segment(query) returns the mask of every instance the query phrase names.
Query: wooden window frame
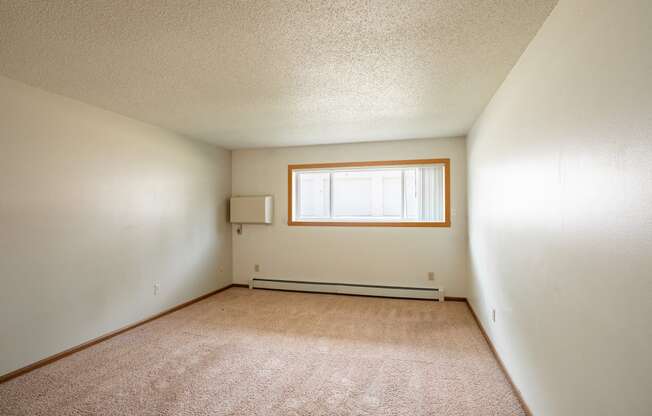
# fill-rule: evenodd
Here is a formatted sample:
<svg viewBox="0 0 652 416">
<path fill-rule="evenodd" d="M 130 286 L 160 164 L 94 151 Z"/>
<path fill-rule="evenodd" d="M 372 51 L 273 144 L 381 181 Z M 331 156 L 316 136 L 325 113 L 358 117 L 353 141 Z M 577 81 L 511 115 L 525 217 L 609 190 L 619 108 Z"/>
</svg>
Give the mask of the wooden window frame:
<svg viewBox="0 0 652 416">
<path fill-rule="evenodd" d="M 450 170 L 450 159 L 446 158 L 436 159 L 396 160 L 382 161 L 348 162 L 310 164 L 292 164 L 288 165 L 288 219 L 287 224 L 290 226 L 328 226 L 351 227 L 451 227 L 451 201 Z M 444 221 L 440 222 L 403 222 L 357 221 L 293 221 L 293 175 L 295 170 L 314 169 L 344 168 L 351 167 L 361 167 L 415 165 L 430 165 L 433 164 L 444 165 Z"/>
</svg>

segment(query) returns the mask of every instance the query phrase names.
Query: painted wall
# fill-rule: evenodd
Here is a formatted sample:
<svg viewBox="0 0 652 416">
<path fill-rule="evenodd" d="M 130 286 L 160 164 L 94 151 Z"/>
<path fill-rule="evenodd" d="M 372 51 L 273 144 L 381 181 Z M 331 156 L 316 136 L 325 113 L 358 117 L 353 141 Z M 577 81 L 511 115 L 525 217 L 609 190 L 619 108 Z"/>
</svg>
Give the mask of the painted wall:
<svg viewBox="0 0 652 416">
<path fill-rule="evenodd" d="M 231 227 L 227 222 L 227 203 L 231 188 L 230 152 L 182 137 L 142 123 L 0 77 L 0 375 L 8 372 L 231 283 Z M 154 281 L 160 282 L 160 293 L 154 296 Z"/>
<path fill-rule="evenodd" d="M 338 145 L 316 146 L 233 151 L 233 195 L 274 195 L 274 225 L 245 225 L 242 236 L 233 232 L 234 268 L 234 282 L 247 283 L 252 276 L 302 280 L 375 284 L 428 286 L 433 284 L 427 280 L 427 271 L 435 271 L 436 286 L 443 286 L 447 294 L 453 296 L 466 296 L 467 245 L 466 226 L 465 140 L 460 138 Z M 451 158 L 452 228 L 329 227 L 287 226 L 287 164 L 303 163 L 409 159 Z M 254 272 L 254 264 L 260 264 L 260 273 Z"/>
<path fill-rule="evenodd" d="M 470 287 L 472 304 L 535 415 L 649 415 L 652 408 L 652 322 L 652 65 L 652 1 L 561 0 L 475 125 L 468 139 L 470 255 L 472 273 Z M 496 308 L 496 323 L 491 322 L 491 308 Z"/>
</svg>

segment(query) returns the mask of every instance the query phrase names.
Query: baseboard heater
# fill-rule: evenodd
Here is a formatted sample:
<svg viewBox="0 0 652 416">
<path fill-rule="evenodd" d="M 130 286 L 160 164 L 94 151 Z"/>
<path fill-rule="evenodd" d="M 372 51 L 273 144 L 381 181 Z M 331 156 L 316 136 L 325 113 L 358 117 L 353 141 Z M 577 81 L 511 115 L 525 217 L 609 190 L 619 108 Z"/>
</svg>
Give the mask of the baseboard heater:
<svg viewBox="0 0 652 416">
<path fill-rule="evenodd" d="M 249 284 L 249 289 L 268 289 L 292 291 L 356 295 L 397 298 L 420 299 L 444 301 L 444 291 L 440 288 L 404 287 L 342 283 L 299 281 L 285 280 L 262 278 L 252 278 Z"/>
</svg>

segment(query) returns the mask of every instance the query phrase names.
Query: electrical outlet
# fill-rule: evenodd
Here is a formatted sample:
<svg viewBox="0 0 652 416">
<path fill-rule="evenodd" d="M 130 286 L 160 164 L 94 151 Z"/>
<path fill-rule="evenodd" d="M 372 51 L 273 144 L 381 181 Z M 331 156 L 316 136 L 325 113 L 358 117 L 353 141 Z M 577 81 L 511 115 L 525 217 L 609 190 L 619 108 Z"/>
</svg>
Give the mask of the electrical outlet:
<svg viewBox="0 0 652 416">
<path fill-rule="evenodd" d="M 428 279 L 429 281 L 433 281 L 435 280 L 435 276 L 434 272 L 428 272 Z"/>
<path fill-rule="evenodd" d="M 256 272 L 260 272 L 260 266 L 259 264 L 255 264 L 254 267 L 254 271 Z"/>
<path fill-rule="evenodd" d="M 492 322 L 495 323 L 496 321 L 496 310 L 494 309 L 492 309 Z"/>
<path fill-rule="evenodd" d="M 160 291 L 160 284 L 158 282 L 154 282 L 154 295 L 158 295 L 158 294 Z"/>
</svg>

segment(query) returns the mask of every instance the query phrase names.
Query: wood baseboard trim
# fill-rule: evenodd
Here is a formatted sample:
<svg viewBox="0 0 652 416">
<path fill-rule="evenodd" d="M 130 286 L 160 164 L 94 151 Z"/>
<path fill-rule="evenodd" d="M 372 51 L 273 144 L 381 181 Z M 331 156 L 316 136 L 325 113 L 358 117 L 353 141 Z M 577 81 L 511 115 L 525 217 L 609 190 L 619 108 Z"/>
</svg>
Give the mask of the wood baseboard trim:
<svg viewBox="0 0 652 416">
<path fill-rule="evenodd" d="M 0 375 L 0 383 L 5 382 L 51 363 L 70 355 L 116 336 L 130 330 L 193 304 L 235 286 L 245 286 L 247 285 L 231 284 L 213 291 L 173 307 L 139 321 L 103 335 L 53 355 L 40 360 L 36 362 L 3 375 Z"/>
<path fill-rule="evenodd" d="M 505 365 L 503 361 L 499 355 L 494 345 L 477 316 L 470 303 L 467 298 L 465 300 L 467 305 L 475 321 L 492 352 L 501 369 L 502 370 L 513 389 L 519 402 L 523 408 L 527 416 L 533 416 L 532 412 L 527 404 L 524 399 L 521 392 L 515 384 Z"/>
</svg>

